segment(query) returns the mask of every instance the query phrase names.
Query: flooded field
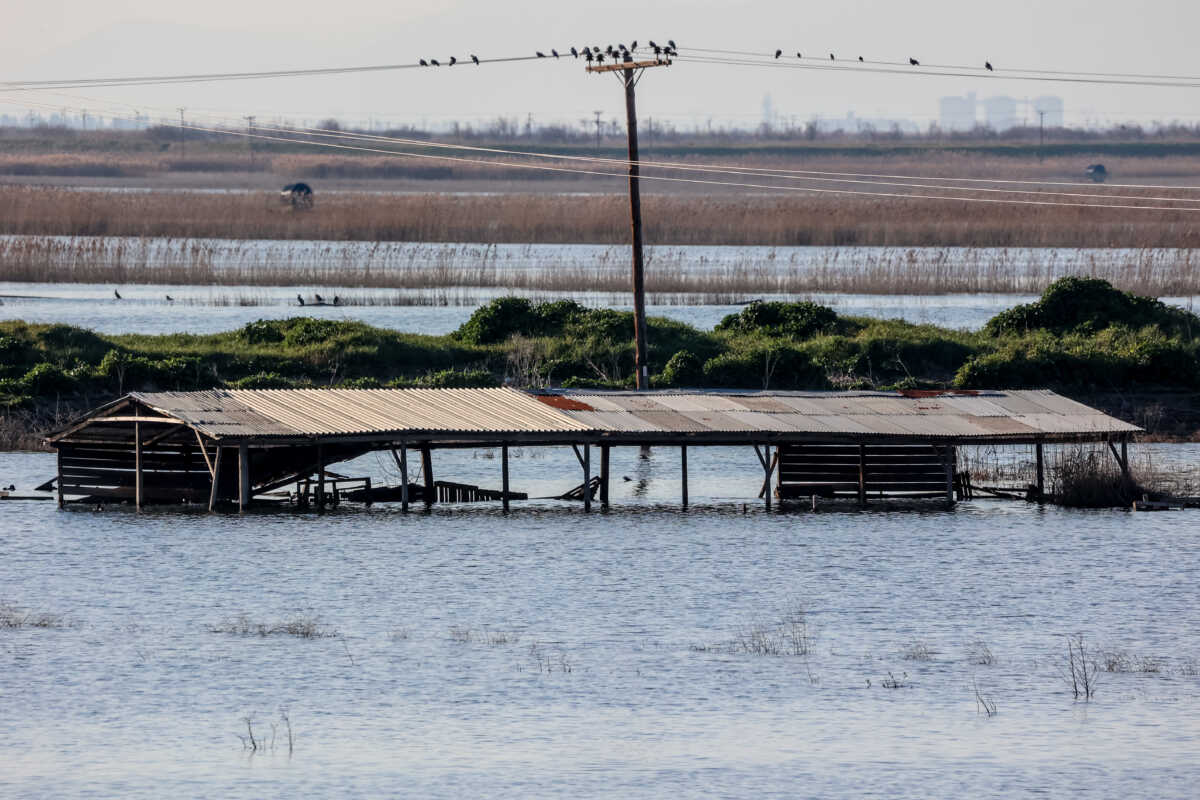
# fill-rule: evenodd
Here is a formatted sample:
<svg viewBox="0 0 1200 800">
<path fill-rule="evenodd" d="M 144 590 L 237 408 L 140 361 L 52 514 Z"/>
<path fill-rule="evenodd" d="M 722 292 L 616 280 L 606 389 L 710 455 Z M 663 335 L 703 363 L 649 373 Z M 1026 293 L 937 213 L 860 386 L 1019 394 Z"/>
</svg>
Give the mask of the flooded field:
<svg viewBox="0 0 1200 800">
<path fill-rule="evenodd" d="M 754 499 L 762 475 L 752 450 L 695 448 L 690 459 L 692 510 L 679 511 L 678 452 L 660 447 L 641 460 L 636 449 L 613 451 L 614 510 L 590 515 L 566 501 L 529 501 L 506 516 L 488 505 L 441 507 L 428 514 L 343 506 L 324 515 L 262 510 L 241 516 L 160 510 L 57 511 L 50 502 L 0 504 L 0 618 L 25 622 L 0 628 L 0 796 L 321 796 L 400 794 L 419 796 L 843 796 L 912 797 L 1066 795 L 1191 797 L 1200 771 L 1200 602 L 1200 512 L 1082 512 L 1001 501 L 766 513 Z M 569 450 L 514 451 L 513 488 L 549 496 L 578 482 Z M 445 478 L 496 486 L 500 463 L 484 451 L 435 453 L 435 466 Z M 1097 689 L 1090 703 L 1075 699 L 1066 675 L 1067 637 L 1079 635 L 1095 662 Z M 32 487 L 55 471 L 52 454 L 0 454 L 0 482 Z M 339 471 L 395 480 L 391 462 L 369 455 Z M 1196 445 L 1147 446 L 1159 464 L 1200 460 Z"/>
</svg>

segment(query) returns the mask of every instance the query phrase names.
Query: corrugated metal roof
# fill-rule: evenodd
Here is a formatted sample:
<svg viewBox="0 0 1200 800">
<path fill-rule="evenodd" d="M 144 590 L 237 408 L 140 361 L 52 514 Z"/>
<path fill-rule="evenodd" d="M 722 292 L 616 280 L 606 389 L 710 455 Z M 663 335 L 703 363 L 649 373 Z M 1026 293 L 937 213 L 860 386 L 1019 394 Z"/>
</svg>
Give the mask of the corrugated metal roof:
<svg viewBox="0 0 1200 800">
<path fill-rule="evenodd" d="M 659 439 L 676 433 L 691 440 L 754 441 L 754 437 L 809 436 L 972 440 L 993 442 L 1038 438 L 1053 442 L 1134 433 L 1141 429 L 1049 391 L 984 391 L 967 393 L 670 391 L 638 393 L 574 390 L 531 394 L 500 387 L 496 389 L 395 389 L 219 390 L 192 392 L 135 393 L 130 397 L 211 437 L 229 439 L 251 438 L 264 439 L 328 436 L 481 435 L 484 440 L 500 434 L 581 434 L 580 438 L 650 435 Z"/>
<path fill-rule="evenodd" d="M 478 433 L 587 431 L 589 427 L 519 391 L 499 389 L 390 389 L 368 390 L 321 389 L 287 390 L 238 390 L 201 392 L 137 393 L 134 397 L 149 406 L 192 425 L 204 433 L 217 437 L 283 437 L 417 432 Z"/>
<path fill-rule="evenodd" d="M 584 389 L 561 393 L 592 407 L 595 411 L 563 411 L 584 424 L 612 432 L 633 433 L 744 434 L 748 432 L 870 435 L 927 439 L 949 438 L 997 440 L 1045 435 L 1050 439 L 1137 432 L 1141 429 L 1049 391 L 985 391 L 961 393 L 835 392 L 717 392 L 590 393 Z"/>
</svg>

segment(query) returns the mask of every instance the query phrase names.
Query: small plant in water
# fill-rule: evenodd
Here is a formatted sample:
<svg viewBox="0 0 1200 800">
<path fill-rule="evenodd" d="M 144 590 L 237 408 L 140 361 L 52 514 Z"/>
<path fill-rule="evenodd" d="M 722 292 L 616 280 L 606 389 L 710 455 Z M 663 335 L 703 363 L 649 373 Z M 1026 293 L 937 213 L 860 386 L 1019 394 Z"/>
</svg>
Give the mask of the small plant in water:
<svg viewBox="0 0 1200 800">
<path fill-rule="evenodd" d="M 47 629 L 65 627 L 67 623 L 64 615 L 50 612 L 29 610 L 10 605 L 0 605 L 0 629 L 40 628 Z"/>
<path fill-rule="evenodd" d="M 906 681 L 908 677 L 907 672 L 903 672 L 901 678 L 896 678 L 890 670 L 888 673 L 888 677 L 882 681 L 882 687 L 889 689 L 907 688 L 907 684 Z"/>
<path fill-rule="evenodd" d="M 1096 685 L 1096 678 L 1099 667 L 1094 654 L 1088 651 L 1082 634 L 1066 636 L 1068 647 L 1068 656 L 1061 670 L 1064 677 L 1070 685 L 1074 698 L 1089 701 L 1094 696 Z"/>
<path fill-rule="evenodd" d="M 248 615 L 243 613 L 207 627 L 210 632 L 240 635 L 251 635 L 266 636 L 278 634 L 285 634 L 303 638 L 321 638 L 337 636 L 337 631 L 324 626 L 318 618 L 303 616 L 276 622 L 270 622 L 259 620 L 252 620 Z"/>
<path fill-rule="evenodd" d="M 979 641 L 972 644 L 969 651 L 969 657 L 972 663 L 983 666 L 993 666 L 996 662 L 996 658 L 988 645 L 984 641 Z"/>
<path fill-rule="evenodd" d="M 926 643 L 919 641 L 915 641 L 907 646 L 901 653 L 902 657 L 906 660 L 915 661 L 929 661 L 933 660 L 934 652 Z"/>
<path fill-rule="evenodd" d="M 974 677 L 972 682 L 976 703 L 977 713 L 984 713 L 989 717 L 994 716 L 997 712 L 997 707 L 995 701 L 981 693 L 976 681 Z"/>
</svg>

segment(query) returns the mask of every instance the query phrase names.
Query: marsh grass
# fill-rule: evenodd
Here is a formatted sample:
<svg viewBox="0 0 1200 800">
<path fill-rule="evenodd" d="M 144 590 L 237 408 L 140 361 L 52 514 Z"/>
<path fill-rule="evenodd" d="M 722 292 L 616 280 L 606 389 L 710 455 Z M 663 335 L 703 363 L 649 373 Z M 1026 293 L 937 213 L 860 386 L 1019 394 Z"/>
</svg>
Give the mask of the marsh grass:
<svg viewBox="0 0 1200 800">
<path fill-rule="evenodd" d="M 582 255 L 565 250 L 554 263 L 539 264 L 535 255 L 509 251 L 502 256 L 491 246 L 465 243 L 419 244 L 377 242 L 369 246 L 342 242 L 294 242 L 120 237 L 15 235 L 0 238 L 0 280 L 26 282 L 183 285 L 221 287 L 334 287 L 402 290 L 398 294 L 350 295 L 340 299 L 347 305 L 456 305 L 455 290 L 479 289 L 576 294 L 583 292 L 628 296 L 627 254 L 615 249 Z M 684 302 L 741 303 L 760 295 L 801 296 L 817 293 L 916 295 L 956 293 L 1036 294 L 1059 278 L 1072 275 L 1102 278 L 1120 288 L 1154 296 L 1190 296 L 1200 293 L 1200 270 L 1192 250 L 1139 249 L 1131 252 L 1099 250 L 1041 258 L 1009 250 L 887 247 L 869 251 L 829 249 L 820 251 L 749 250 L 715 263 L 706 254 L 670 249 L 654 253 L 646 272 L 646 290 L 657 303 Z M 211 302 L 222 305 L 260 305 L 266 295 L 241 292 L 218 294 Z M 445 293 L 412 297 L 403 290 Z"/>
<path fill-rule="evenodd" d="M 264 193 L 99 192 L 39 187 L 13 187 L 0 194 L 0 234 L 259 239 L 398 242 L 586 243 L 621 244 L 628 241 L 627 201 L 615 181 L 606 194 L 584 196 L 519 193 L 447 194 L 321 194 L 313 210 L 295 214 Z M 649 194 L 643 197 L 646 242 L 681 245 L 1055 247 L 1183 248 L 1200 246 L 1200 230 L 1192 224 L 1194 215 L 1181 211 L 1142 212 L 1094 208 L 1013 206 L 906 198 L 874 198 L 765 192 L 735 194 Z"/>
<path fill-rule="evenodd" d="M 207 628 L 210 632 L 248 636 L 288 635 L 306 639 L 334 637 L 338 635 L 337 631 L 323 624 L 319 618 L 310 616 L 298 616 L 278 621 L 256 620 L 244 613 L 229 618 Z"/>
<path fill-rule="evenodd" d="M 936 653 L 929 645 L 922 641 L 915 641 L 910 643 L 902 649 L 901 656 L 904 660 L 925 662 L 932 661 Z"/>
<path fill-rule="evenodd" d="M 57 629 L 68 627 L 68 622 L 65 615 L 57 613 L 23 608 L 5 604 L 0 606 L 0 629 L 21 629 L 25 628 L 46 629 Z"/>
</svg>

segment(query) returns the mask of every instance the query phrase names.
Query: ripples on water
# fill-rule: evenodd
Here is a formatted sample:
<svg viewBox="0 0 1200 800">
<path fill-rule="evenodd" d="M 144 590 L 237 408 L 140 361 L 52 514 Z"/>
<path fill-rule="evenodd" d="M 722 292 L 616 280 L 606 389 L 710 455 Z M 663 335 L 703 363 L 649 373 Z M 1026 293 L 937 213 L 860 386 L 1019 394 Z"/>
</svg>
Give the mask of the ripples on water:
<svg viewBox="0 0 1200 800">
<path fill-rule="evenodd" d="M 998 501 L 876 510 L 767 513 L 753 500 L 762 477 L 751 449 L 696 449 L 690 454 L 692 511 L 679 512 L 677 452 L 659 447 L 643 462 L 632 449 L 613 451 L 614 511 L 589 514 L 556 500 L 520 504 L 508 518 L 489 506 L 440 507 L 430 514 L 343 507 L 324 515 L 272 512 L 217 516 L 167 510 L 58 513 L 49 503 L 0 505 L 0 602 L 65 614 L 65 628 L 0 630 L 0 796 L 213 797 L 403 795 L 424 796 L 1012 796 L 1104 792 L 1106 796 L 1193 796 L 1200 746 L 1200 660 L 1200 513 L 1074 512 Z M 1082 632 L 1089 646 L 1158 660 L 1159 672 L 1103 673 L 1091 704 L 1073 702 L 1059 668 L 1071 632 Z M 512 461 L 514 488 L 546 495 L 569 487 L 578 469 L 568 451 L 524 450 Z M 751 654 L 736 646 L 757 628 L 768 633 L 802 607 L 812 645 L 808 656 Z M 241 614 L 260 621 L 313 618 L 337 637 L 241 636 L 208 630 Z M 495 486 L 500 464 L 481 453 L 435 453 L 439 476 Z M 2 454 L 0 482 L 31 486 L 53 472 L 53 455 Z M 238 738 L 251 714 L 257 736 L 269 738 L 280 707 L 288 709 L 296 738 L 291 758 L 278 729 L 274 752 L 247 753 Z M 387 478 L 389 462 L 369 456 L 339 470 Z M 977 712 L 972 682 L 999 707 L 993 719 Z M 988 644 L 996 663 L 976 664 L 976 642 Z M 1169 451 L 1194 463 L 1200 449 L 1189 444 Z M 904 688 L 882 688 L 890 672 Z M 925 648 L 928 661 L 904 658 Z"/>
</svg>

